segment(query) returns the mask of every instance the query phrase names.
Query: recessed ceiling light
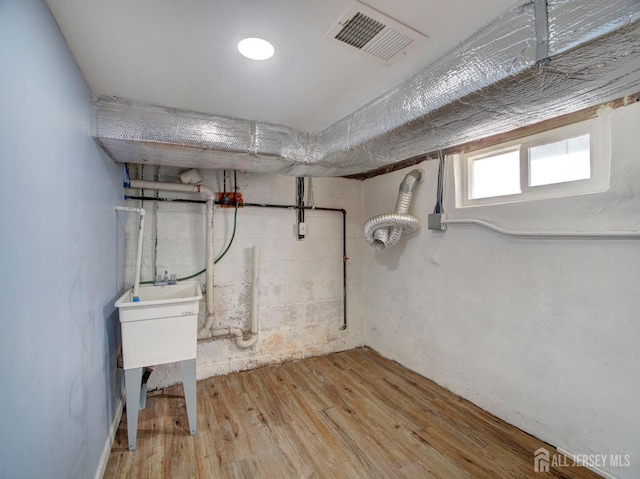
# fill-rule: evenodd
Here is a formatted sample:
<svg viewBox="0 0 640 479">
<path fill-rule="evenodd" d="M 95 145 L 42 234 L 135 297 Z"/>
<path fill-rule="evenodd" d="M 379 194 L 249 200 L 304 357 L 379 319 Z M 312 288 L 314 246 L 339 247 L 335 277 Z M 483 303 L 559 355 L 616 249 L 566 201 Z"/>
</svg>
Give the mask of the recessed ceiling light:
<svg viewBox="0 0 640 479">
<path fill-rule="evenodd" d="M 257 60 L 265 60 L 271 58 L 274 54 L 275 50 L 272 44 L 265 40 L 260 38 L 245 38 L 238 43 L 237 47 L 239 52 L 244 56 L 250 59 Z"/>
</svg>

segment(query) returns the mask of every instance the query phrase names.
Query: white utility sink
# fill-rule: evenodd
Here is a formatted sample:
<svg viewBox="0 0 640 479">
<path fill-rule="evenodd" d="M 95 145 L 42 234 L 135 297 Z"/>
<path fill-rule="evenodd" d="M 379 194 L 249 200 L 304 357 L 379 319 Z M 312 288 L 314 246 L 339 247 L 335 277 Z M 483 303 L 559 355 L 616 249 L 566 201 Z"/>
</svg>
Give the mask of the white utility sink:
<svg viewBox="0 0 640 479">
<path fill-rule="evenodd" d="M 200 301 L 203 296 L 199 282 L 185 282 L 179 284 L 163 286 L 140 286 L 139 291 L 139 302 L 133 302 L 133 291 L 129 290 L 116 301 L 115 306 L 119 308 L 119 316 L 121 324 L 124 369 L 136 368 L 196 358 L 197 334 L 197 321 Z"/>
<path fill-rule="evenodd" d="M 196 433 L 196 368 L 197 328 L 199 305 L 202 295 L 200 284 L 196 282 L 185 282 L 180 284 L 161 286 L 143 286 L 139 288 L 138 295 L 139 301 L 133 302 L 133 290 L 129 290 L 116 301 L 115 306 L 119 308 L 122 337 L 122 350 L 125 379 L 129 449 L 135 450 L 139 401 L 146 392 L 146 386 L 141 387 L 143 367 L 173 362 L 180 362 L 190 431 L 191 436 Z"/>
</svg>

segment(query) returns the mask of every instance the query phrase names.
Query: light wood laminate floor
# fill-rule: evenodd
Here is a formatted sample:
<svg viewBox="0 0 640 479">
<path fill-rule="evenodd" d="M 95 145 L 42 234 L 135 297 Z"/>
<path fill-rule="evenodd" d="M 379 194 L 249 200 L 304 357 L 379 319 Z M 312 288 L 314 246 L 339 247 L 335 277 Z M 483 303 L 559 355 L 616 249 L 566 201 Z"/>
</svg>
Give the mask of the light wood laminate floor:
<svg viewBox="0 0 640 479">
<path fill-rule="evenodd" d="M 428 380 L 367 348 L 354 350 L 198 381 L 198 434 L 189 436 L 182 386 L 178 385 L 149 396 L 146 409 L 140 411 L 137 450 L 130 452 L 127 448 L 126 415 L 122 418 L 103 478 L 153 478 L 270 479 L 315 478 L 319 479 L 412 478 L 427 479 L 488 478 L 598 478 L 596 474 L 579 467 L 559 467 L 546 473 L 533 472 L 533 454 L 539 447 L 550 447 Z"/>
</svg>

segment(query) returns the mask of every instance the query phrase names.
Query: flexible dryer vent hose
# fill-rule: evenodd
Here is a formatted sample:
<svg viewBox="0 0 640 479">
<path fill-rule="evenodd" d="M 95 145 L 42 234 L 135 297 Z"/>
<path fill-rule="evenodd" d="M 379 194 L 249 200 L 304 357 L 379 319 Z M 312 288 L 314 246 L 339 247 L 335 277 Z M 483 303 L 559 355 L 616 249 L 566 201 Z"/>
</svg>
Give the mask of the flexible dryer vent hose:
<svg viewBox="0 0 640 479">
<path fill-rule="evenodd" d="M 418 220 L 414 217 L 407 214 L 409 209 L 414 188 L 416 184 L 423 181 L 424 177 L 424 170 L 420 169 L 414 169 L 405 176 L 399 187 L 399 192 L 394 213 L 390 214 L 384 214 L 372 217 L 364 224 L 363 231 L 363 236 L 369 245 L 381 250 L 390 248 L 396 244 L 400 238 L 403 232 L 410 233 L 415 232 L 418 227 Z"/>
</svg>

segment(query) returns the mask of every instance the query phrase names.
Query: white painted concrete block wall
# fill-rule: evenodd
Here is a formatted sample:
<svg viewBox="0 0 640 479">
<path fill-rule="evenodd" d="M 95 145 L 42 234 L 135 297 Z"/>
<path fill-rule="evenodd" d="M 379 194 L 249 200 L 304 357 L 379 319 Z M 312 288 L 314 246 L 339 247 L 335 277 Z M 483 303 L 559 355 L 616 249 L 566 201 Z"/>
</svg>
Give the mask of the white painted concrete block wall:
<svg viewBox="0 0 640 479">
<path fill-rule="evenodd" d="M 240 351 L 231 339 L 219 339 L 198 343 L 198 379 L 253 368 L 260 365 L 350 349 L 363 344 L 363 310 L 362 267 L 363 241 L 361 236 L 363 183 L 356 180 L 317 178 L 313 180 L 315 206 L 347 209 L 348 297 L 348 328 L 344 331 L 338 330 L 343 321 L 342 216 L 341 212 L 306 211 L 307 235 L 305 240 L 296 240 L 296 211 L 246 207 L 238 210 L 236 237 L 228 253 L 215 267 L 214 294 L 215 327 L 234 326 L 249 330 L 251 302 L 252 246 L 259 245 L 261 252 L 259 309 L 260 313 L 260 338 L 256 347 Z M 147 212 L 143 258 L 142 279 L 148 280 L 167 271 L 182 277 L 201 270 L 205 264 L 205 206 L 197 204 L 143 202 Z M 296 178 L 279 175 L 239 173 L 238 188 L 247 203 L 296 204 Z M 216 257 L 224 250 L 232 233 L 234 209 L 216 207 L 214 237 Z M 137 218 L 130 218 L 127 226 L 126 283 L 131 284 L 134 276 Z M 180 381 L 179 369 L 174 365 L 157 366 L 149 381 L 149 388 L 163 387 Z M 144 179 L 177 182 L 180 169 L 144 167 Z M 203 170 L 204 183 L 217 192 L 223 190 L 223 171 Z M 187 197 L 176 193 L 160 192 L 162 197 Z M 200 323 L 204 321 L 205 305 L 202 301 Z M 134 178 L 139 167 L 134 166 L 130 175 Z M 145 196 L 156 195 L 156 191 L 144 191 Z M 130 200 L 128 204 L 137 205 L 141 202 Z M 227 191 L 233 190 L 228 178 Z M 204 285 L 203 274 L 197 278 Z"/>
<path fill-rule="evenodd" d="M 640 240 L 536 240 L 507 238 L 477 227 L 451 227 L 444 233 L 425 230 L 404 237 L 394 250 L 382 252 L 366 247 L 364 269 L 366 317 L 365 343 L 544 441 L 577 454 L 631 454 L 632 465 L 628 468 L 609 468 L 609 472 L 620 478 L 640 478 L 640 415 L 637 408 L 640 395 L 640 293 Z M 599 229 L 640 229 L 640 134 L 640 104 L 613 111 L 611 185 L 608 192 L 593 195 L 455 210 L 452 173 L 447 178 L 446 205 L 450 217 L 476 217 L 509 229 L 542 230 Z M 393 209 L 399 183 L 409 169 L 365 181 L 365 219 Z M 426 162 L 427 179 L 417 189 L 411 209 L 423 226 L 435 203 L 437 162 Z"/>
</svg>

